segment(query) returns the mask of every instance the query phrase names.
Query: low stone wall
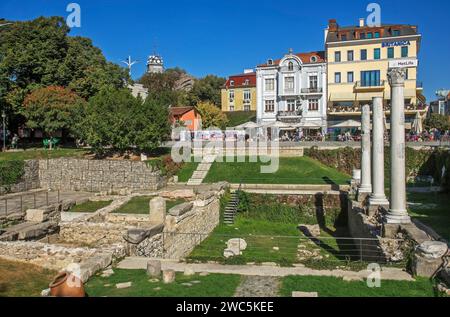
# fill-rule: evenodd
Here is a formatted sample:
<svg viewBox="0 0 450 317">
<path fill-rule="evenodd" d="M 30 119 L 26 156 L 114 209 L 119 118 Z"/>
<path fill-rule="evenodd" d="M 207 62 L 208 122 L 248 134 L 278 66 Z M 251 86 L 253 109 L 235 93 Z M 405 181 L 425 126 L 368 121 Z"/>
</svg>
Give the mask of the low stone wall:
<svg viewBox="0 0 450 317">
<path fill-rule="evenodd" d="M 195 206 L 188 212 L 180 216 L 175 217 L 170 215 L 166 217 L 166 224 L 164 230 L 164 258 L 173 259 L 179 259 L 186 256 L 212 232 L 219 223 L 220 219 L 220 203 L 218 197 L 214 197 L 204 206 Z"/>
<path fill-rule="evenodd" d="M 39 178 L 41 187 L 51 189 L 98 192 L 102 191 L 117 192 L 124 189 L 128 189 L 132 191 L 151 190 L 155 190 L 161 188 L 165 182 L 165 178 L 161 176 L 160 171 L 148 165 L 144 162 L 138 162 L 122 160 L 119 161 L 109 160 L 62 159 L 39 160 Z"/>
<path fill-rule="evenodd" d="M 40 187 L 39 174 L 39 160 L 26 160 L 24 163 L 24 173 L 21 179 L 17 183 L 10 186 L 0 186 L 0 196 L 8 193 L 14 193 L 21 192 L 33 189 L 36 189 Z"/>
</svg>

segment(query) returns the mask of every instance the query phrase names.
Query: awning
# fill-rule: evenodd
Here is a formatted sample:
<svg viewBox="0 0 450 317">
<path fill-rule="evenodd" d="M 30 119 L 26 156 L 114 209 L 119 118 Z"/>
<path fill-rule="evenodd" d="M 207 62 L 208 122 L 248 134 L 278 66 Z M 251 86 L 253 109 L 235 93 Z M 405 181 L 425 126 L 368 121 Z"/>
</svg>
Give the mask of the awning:
<svg viewBox="0 0 450 317">
<path fill-rule="evenodd" d="M 361 128 L 361 122 L 360 122 L 353 120 L 350 119 L 335 125 L 331 126 L 331 128 Z"/>
<path fill-rule="evenodd" d="M 251 121 L 247 122 L 243 124 L 239 125 L 233 128 L 238 129 L 248 129 L 257 128 L 261 126 L 256 123 Z"/>
</svg>

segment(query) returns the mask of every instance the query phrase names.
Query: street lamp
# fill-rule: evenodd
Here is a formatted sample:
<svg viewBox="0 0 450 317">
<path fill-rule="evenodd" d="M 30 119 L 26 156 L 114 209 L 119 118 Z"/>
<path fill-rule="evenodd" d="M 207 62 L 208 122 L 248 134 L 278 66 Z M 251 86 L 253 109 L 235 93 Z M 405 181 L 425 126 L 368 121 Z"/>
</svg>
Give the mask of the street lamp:
<svg viewBox="0 0 450 317">
<path fill-rule="evenodd" d="M 6 122 L 6 114 L 4 110 L 2 110 L 2 114 L 1 117 L 2 115 L 3 129 L 3 147 L 2 149 L 5 153 L 6 149 L 6 125 L 5 120 Z"/>
</svg>

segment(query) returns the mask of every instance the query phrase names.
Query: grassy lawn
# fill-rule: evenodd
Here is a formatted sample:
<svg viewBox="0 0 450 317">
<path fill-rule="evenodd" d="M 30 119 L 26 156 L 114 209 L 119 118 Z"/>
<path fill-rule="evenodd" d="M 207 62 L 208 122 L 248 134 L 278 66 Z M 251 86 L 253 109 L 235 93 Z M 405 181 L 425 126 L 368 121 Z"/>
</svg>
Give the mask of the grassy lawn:
<svg viewBox="0 0 450 317">
<path fill-rule="evenodd" d="M 273 195 L 246 194 L 246 196 L 241 197 L 241 208 L 248 208 L 248 211 L 241 211 L 237 216 L 233 225 L 226 225 L 222 221 L 208 237 L 192 251 L 187 260 L 192 261 L 216 261 L 227 264 L 274 262 L 282 266 L 291 266 L 296 263 L 301 263 L 308 267 L 319 269 L 333 269 L 339 266 L 345 266 L 350 269 L 358 269 L 365 266 L 359 260 L 358 254 L 352 241 L 336 238 L 349 236 L 344 227 L 336 230 L 335 226 L 342 226 L 341 214 L 331 207 L 326 208 L 326 215 L 318 220 L 313 207 L 304 202 L 284 203 L 280 201 Z M 226 242 L 232 238 L 241 238 L 246 241 L 247 247 L 240 256 L 232 257 L 227 259 L 223 256 L 223 252 L 226 247 Z M 310 225 L 322 223 L 320 238 L 311 239 L 297 227 L 301 224 Z M 229 196 L 225 195 L 221 200 L 222 212 Z"/>
<path fill-rule="evenodd" d="M 411 216 L 417 219 L 434 230 L 445 239 L 450 240 L 450 212 L 449 208 L 450 194 L 446 193 L 408 193 L 408 202 L 411 203 L 408 207 Z"/>
<path fill-rule="evenodd" d="M 184 163 L 181 169 L 180 169 L 177 174 L 179 183 L 180 182 L 187 182 L 190 178 L 195 170 L 196 170 L 199 163 L 197 162 L 188 162 Z"/>
<path fill-rule="evenodd" d="M 28 297 L 33 296 L 40 296 L 42 290 L 47 288 L 55 276 L 57 272 L 46 270 L 34 265 L 0 259 L 0 297 L 8 296 L 11 297 L 24 296 Z"/>
<path fill-rule="evenodd" d="M 136 214 L 149 214 L 149 201 L 154 197 L 146 196 L 139 196 L 137 197 L 133 197 L 131 200 L 114 211 L 113 213 Z M 184 202 L 184 199 L 178 199 L 176 200 L 166 200 L 166 209 L 167 211 L 173 207 Z"/>
<path fill-rule="evenodd" d="M 185 276 L 181 273 L 177 273 L 175 282 L 170 284 L 164 284 L 161 282 L 151 282 L 145 271 L 146 270 L 134 270 L 114 269 L 114 274 L 108 278 L 99 276 L 98 275 L 90 279 L 85 285 L 85 289 L 90 297 L 110 296 L 139 297 L 231 297 L 241 280 L 239 275 L 212 274 L 205 276 L 199 276 L 198 274 L 191 276 Z M 117 289 L 115 285 L 116 283 L 132 282 L 132 287 L 124 289 Z M 191 282 L 191 286 L 181 284 Z"/>
<path fill-rule="evenodd" d="M 433 282 L 428 279 L 422 278 L 417 278 L 416 281 L 381 281 L 381 287 L 368 288 L 366 281 L 345 281 L 341 278 L 333 277 L 303 276 L 288 276 L 282 279 L 282 286 L 280 292 L 282 296 L 290 297 L 293 291 L 318 292 L 319 297 L 432 297 L 437 296 L 433 287 Z"/>
<path fill-rule="evenodd" d="M 242 182 L 252 184 L 260 183 L 265 184 L 346 184 L 350 177 L 332 168 L 326 166 L 308 157 L 280 157 L 279 168 L 277 172 L 270 174 L 262 174 L 259 167 L 270 163 L 250 163 L 247 158 L 245 163 L 232 162 L 230 163 L 224 162 L 222 163 L 214 162 L 204 181 L 207 183 L 212 183 L 220 181 L 227 181 L 233 183 L 238 183 Z"/>
<path fill-rule="evenodd" d="M 83 212 L 85 213 L 90 212 L 94 212 L 111 204 L 111 200 L 107 201 L 88 201 L 78 205 L 76 205 L 69 210 L 69 212 Z"/>
<path fill-rule="evenodd" d="M 241 124 L 245 123 L 249 121 L 255 121 L 256 117 L 256 112 L 254 111 L 236 111 L 232 112 L 227 112 L 226 115 L 229 121 L 227 125 L 229 127 L 234 127 Z"/>
<path fill-rule="evenodd" d="M 0 152 L 0 160 L 21 160 L 34 159 L 59 158 L 63 157 L 82 158 L 88 151 L 82 149 L 66 148 L 59 148 L 54 150 L 36 149 L 31 149 L 23 151 L 13 152 Z"/>
</svg>

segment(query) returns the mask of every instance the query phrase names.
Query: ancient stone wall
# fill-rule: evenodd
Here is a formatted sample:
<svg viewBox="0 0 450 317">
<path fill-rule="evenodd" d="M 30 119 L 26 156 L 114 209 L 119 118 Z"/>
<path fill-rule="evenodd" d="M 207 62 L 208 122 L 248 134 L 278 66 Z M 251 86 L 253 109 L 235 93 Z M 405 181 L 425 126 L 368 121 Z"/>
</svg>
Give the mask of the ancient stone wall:
<svg viewBox="0 0 450 317">
<path fill-rule="evenodd" d="M 164 243 L 164 258 L 173 259 L 178 259 L 186 256 L 199 244 L 208 237 L 208 236 L 220 222 L 220 203 L 218 198 L 214 197 L 212 200 L 206 201 L 201 201 L 207 204 L 204 206 L 195 206 L 188 212 L 178 217 L 168 216 L 166 219 L 166 225 L 164 229 L 163 239 Z"/>
<path fill-rule="evenodd" d="M 161 175 L 160 171 L 148 165 L 144 162 L 104 160 L 66 159 L 39 160 L 39 178 L 41 187 L 52 189 L 99 192 L 101 191 L 118 192 L 121 190 L 126 189 L 133 191 L 148 190 L 154 190 L 163 186 L 165 180 Z"/>
<path fill-rule="evenodd" d="M 7 193 L 14 193 L 40 188 L 39 175 L 39 160 L 28 160 L 24 162 L 24 173 L 21 179 L 15 184 L 8 186 L 0 186 L 0 195 L 3 195 Z"/>
</svg>

